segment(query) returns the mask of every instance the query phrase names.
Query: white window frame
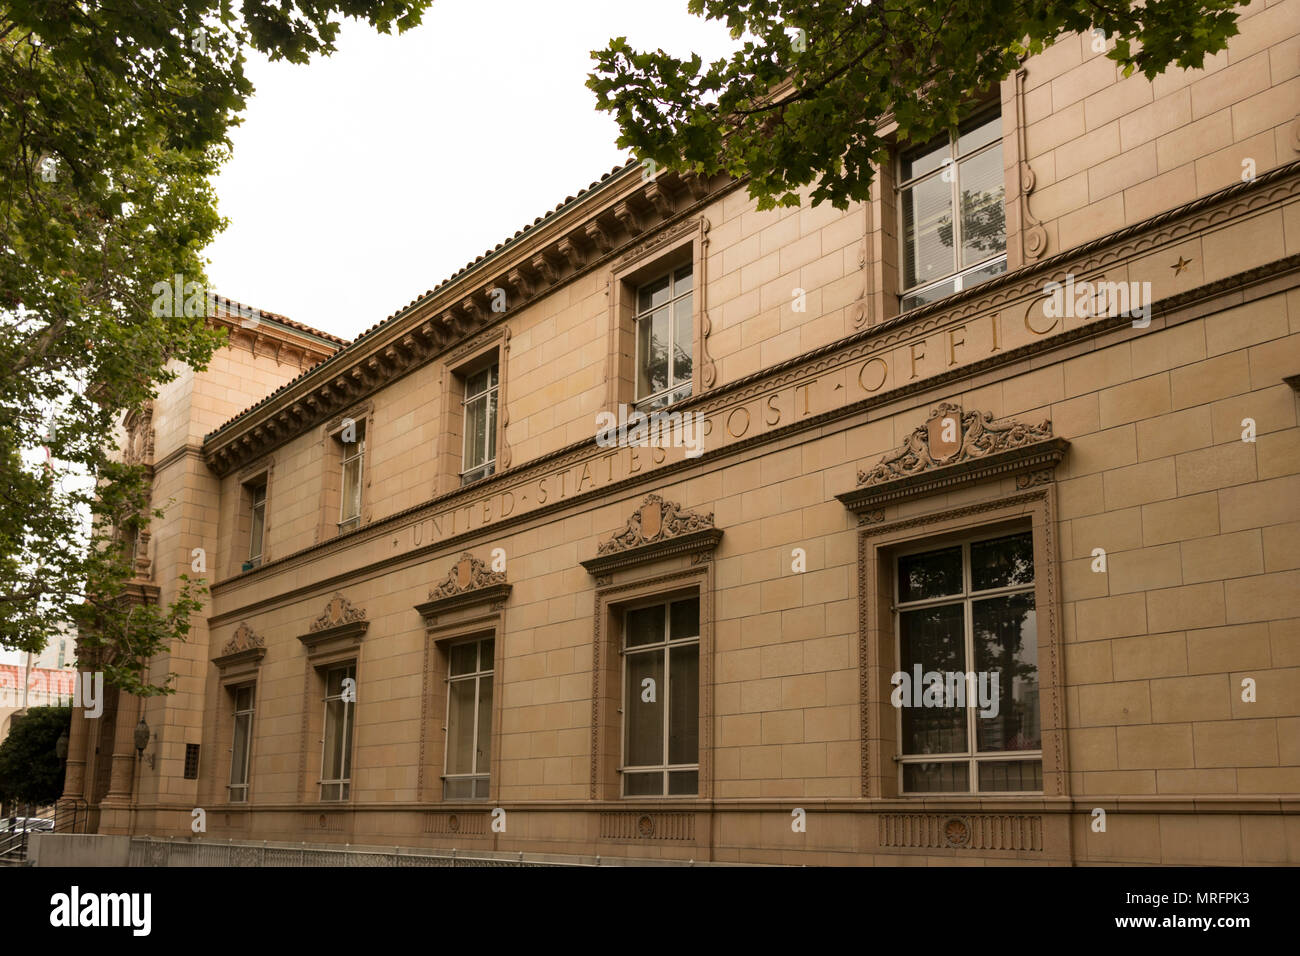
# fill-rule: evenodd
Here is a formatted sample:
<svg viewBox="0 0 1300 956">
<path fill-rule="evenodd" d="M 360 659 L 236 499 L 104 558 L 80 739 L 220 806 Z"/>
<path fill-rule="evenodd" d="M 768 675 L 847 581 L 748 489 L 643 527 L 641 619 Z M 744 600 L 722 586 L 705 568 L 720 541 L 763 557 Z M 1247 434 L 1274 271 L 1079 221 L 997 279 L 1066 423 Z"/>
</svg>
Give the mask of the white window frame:
<svg viewBox="0 0 1300 956">
<path fill-rule="evenodd" d="M 443 799 L 488 799 L 490 795 L 451 798 L 446 794 L 449 781 L 470 780 L 472 794 L 475 782 L 481 779 L 490 787 L 490 756 L 487 769 L 478 767 L 482 749 L 479 745 L 479 729 L 481 725 L 482 687 L 482 677 L 493 678 L 493 698 L 495 702 L 498 689 L 494 677 L 494 661 L 488 661 L 487 669 L 483 669 L 483 643 L 492 641 L 495 656 L 495 633 L 453 642 L 447 646 L 447 676 L 444 680 L 446 701 L 444 755 L 442 779 L 443 783 Z M 454 774 L 449 772 L 447 761 L 452 733 L 451 721 L 452 683 L 469 680 L 475 681 L 472 748 L 473 752 L 473 769 L 470 773 Z M 476 645 L 476 668 L 473 672 L 451 676 L 452 649 L 469 644 Z M 491 717 L 489 713 L 489 735 Z"/>
<path fill-rule="evenodd" d="M 356 666 L 354 662 L 331 665 L 323 669 L 325 692 L 323 699 L 323 716 L 321 746 L 321 778 L 318 782 L 321 802 L 347 801 L 350 797 L 350 773 L 353 758 L 352 747 L 352 737 L 355 721 L 355 701 L 344 700 L 342 680 L 340 684 L 340 692 L 334 696 L 329 693 L 330 675 L 336 671 L 345 671 L 344 678 L 352 677 L 355 688 Z M 326 750 L 329 740 L 330 705 L 331 701 L 342 701 L 343 707 L 341 740 L 344 751 L 340 755 L 340 767 L 347 765 L 349 776 L 327 779 L 323 777 L 326 760 Z M 338 786 L 338 796 L 325 797 L 325 788 L 329 786 Z M 346 753 L 347 760 L 342 759 Z"/>
<path fill-rule="evenodd" d="M 698 737 L 696 761 L 688 764 L 672 764 L 668 762 L 670 742 L 671 696 L 671 648 L 694 645 L 701 648 L 699 617 L 694 638 L 671 640 L 671 604 L 700 597 L 698 592 L 641 601 L 622 609 L 621 665 L 623 690 L 620 705 L 621 722 L 620 733 L 620 792 L 625 799 L 697 799 L 699 794 L 698 772 L 700 768 Z M 657 690 L 662 693 L 664 719 L 662 733 L 663 763 L 659 765 L 631 766 L 626 765 L 628 729 L 628 715 L 632 701 L 629 695 L 640 692 L 640 688 L 629 687 L 628 668 L 629 660 L 633 655 L 660 653 L 664 658 L 663 687 Z M 664 636 L 662 641 L 629 649 L 627 645 L 628 615 L 634 611 L 656 606 L 664 606 Z M 628 794 L 626 790 L 629 774 L 647 774 L 656 771 L 662 771 L 662 789 L 659 795 Z M 678 771 L 696 771 L 698 784 L 694 794 L 669 794 L 669 773 Z M 697 722 L 700 700 L 698 679 L 695 690 L 696 696 Z"/>
<path fill-rule="evenodd" d="M 250 788 L 251 750 L 253 736 L 252 732 L 256 703 L 256 684 L 244 684 L 231 688 L 234 702 L 231 754 L 230 782 L 228 785 L 229 803 L 247 803 Z M 243 768 L 236 768 L 235 763 L 239 733 L 239 724 L 241 716 L 247 718 L 245 733 Z M 239 693 L 246 689 L 250 692 L 250 707 L 241 710 L 238 705 Z M 235 783 L 237 769 L 242 783 Z"/>
<path fill-rule="evenodd" d="M 895 188 L 899 245 L 899 295 L 900 311 L 904 312 L 928 303 L 923 303 L 904 308 L 903 303 L 910 297 L 922 294 L 935 287 L 951 282 L 955 286 L 948 295 L 963 291 L 965 277 L 1001 262 L 1006 263 L 1008 230 L 1005 220 L 1005 191 L 1003 200 L 1004 213 L 1003 250 L 969 266 L 959 267 L 944 276 L 926 281 L 909 288 L 904 287 L 908 251 L 905 227 L 905 196 L 910 189 L 933 177 L 941 176 L 949 164 L 941 163 L 939 167 L 906 180 L 902 180 L 902 166 L 904 153 L 913 151 L 911 146 L 897 153 L 896 172 L 897 184 Z M 987 151 L 1003 148 L 1005 125 L 1002 123 L 999 136 L 983 146 L 959 156 L 956 151 L 960 133 L 958 127 L 947 132 L 948 157 L 954 172 L 951 187 L 951 207 L 953 211 L 953 264 L 959 265 L 962 245 L 961 218 L 960 164 Z M 996 115 L 1002 120 L 1001 108 L 990 108 L 973 113 L 965 120 L 990 120 Z"/>
<path fill-rule="evenodd" d="M 499 393 L 501 373 L 499 362 L 492 362 L 473 372 L 463 375 L 464 385 L 462 428 L 462 462 L 461 481 L 462 485 L 493 475 L 496 470 L 497 451 L 496 432 L 499 409 Z M 470 430 L 470 406 L 481 401 L 484 407 L 485 429 L 485 449 L 490 445 L 491 455 L 482 462 L 470 463 L 467 459 Z M 491 384 L 486 388 L 471 395 L 469 391 L 470 380 L 475 376 L 495 368 L 495 374 L 488 376 Z"/>
<path fill-rule="evenodd" d="M 963 646 L 964 660 L 968 671 L 974 662 L 973 601 L 1027 592 L 1034 596 L 1037 613 L 1038 554 L 1034 552 L 1034 577 L 1029 583 L 972 592 L 970 550 L 971 544 L 1003 537 L 1033 533 L 1029 527 L 1012 527 L 1001 529 L 986 529 L 954 540 L 926 541 L 896 552 L 892 557 L 893 585 L 894 658 L 897 670 L 902 670 L 901 616 L 903 612 L 934 606 L 961 604 L 963 609 Z M 989 797 L 1020 795 L 1041 795 L 1043 790 L 1021 791 L 979 790 L 978 764 L 986 762 L 1038 760 L 1041 768 L 1043 753 L 1041 747 L 1035 750 L 980 753 L 974 748 L 978 745 L 977 725 L 979 705 L 967 699 L 965 708 L 968 750 L 961 754 L 904 754 L 903 708 L 896 708 L 896 730 L 898 774 L 898 793 L 908 797 L 937 797 L 968 794 Z M 952 548 L 960 545 L 962 552 L 962 593 L 901 603 L 899 561 L 908 556 Z M 905 764 L 958 763 L 965 761 L 968 766 L 968 791 L 909 791 L 905 789 Z M 1036 666 L 1040 696 L 1039 726 L 1041 735 L 1041 703 L 1042 673 L 1040 661 Z"/>
<path fill-rule="evenodd" d="M 696 277 L 693 261 L 687 261 L 655 274 L 653 278 L 637 284 L 633 294 L 633 324 L 634 350 L 633 387 L 636 407 L 645 410 L 665 407 L 690 397 L 692 393 L 697 358 L 694 353 L 694 296 L 696 292 Z M 669 381 L 668 387 L 647 395 L 639 395 L 641 375 L 641 322 L 663 308 L 668 309 L 670 330 Z M 673 381 L 675 365 L 672 349 L 676 346 L 676 302 L 689 299 L 692 311 L 692 328 L 690 342 L 692 373 L 691 378 L 678 382 Z M 641 291 L 666 277 L 669 281 L 669 297 L 665 302 L 642 311 L 640 305 Z M 678 295 L 673 294 L 677 273 L 690 269 L 692 281 L 689 291 Z"/>
</svg>

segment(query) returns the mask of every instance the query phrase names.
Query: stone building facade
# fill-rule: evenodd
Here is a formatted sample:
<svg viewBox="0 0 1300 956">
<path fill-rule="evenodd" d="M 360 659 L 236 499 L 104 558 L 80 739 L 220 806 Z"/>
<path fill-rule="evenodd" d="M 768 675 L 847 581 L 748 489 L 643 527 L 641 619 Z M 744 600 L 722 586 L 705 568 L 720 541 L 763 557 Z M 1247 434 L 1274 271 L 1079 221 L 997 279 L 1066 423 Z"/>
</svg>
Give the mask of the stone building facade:
<svg viewBox="0 0 1300 956">
<path fill-rule="evenodd" d="M 74 735 L 66 795 L 98 806 L 100 831 L 189 835 L 193 808 L 205 809 L 208 837 L 764 863 L 1300 863 L 1300 474 L 1300 0 L 1244 7 L 1240 35 L 1202 70 L 1122 78 L 1095 36 L 1070 36 L 1030 60 L 940 142 L 900 145 L 866 204 L 757 211 L 742 183 L 623 168 L 606 175 L 347 345 L 273 317 L 241 330 L 208 371 L 180 378 L 153 402 L 155 500 L 170 502 L 147 550 L 140 586 L 165 594 L 202 548 L 212 592 L 205 620 L 153 670 L 177 675 L 175 696 L 115 702 L 115 718 Z M 142 715 L 154 735 L 138 760 L 130 736 Z"/>
</svg>

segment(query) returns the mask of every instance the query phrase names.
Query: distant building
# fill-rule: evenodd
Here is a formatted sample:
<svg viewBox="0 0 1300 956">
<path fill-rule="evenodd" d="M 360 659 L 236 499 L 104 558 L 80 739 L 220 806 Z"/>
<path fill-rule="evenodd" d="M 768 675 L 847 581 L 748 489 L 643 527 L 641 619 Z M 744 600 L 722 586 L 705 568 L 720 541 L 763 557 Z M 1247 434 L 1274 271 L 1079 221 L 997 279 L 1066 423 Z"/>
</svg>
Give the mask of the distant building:
<svg viewBox="0 0 1300 956">
<path fill-rule="evenodd" d="M 1029 61 L 945 138 L 898 147 L 864 205 L 757 211 L 740 182 L 617 169 L 348 344 L 263 312 L 226 314 L 233 339 L 207 370 L 170 383 L 123 441 L 154 473 L 154 503 L 167 511 L 141 549 L 137 599 L 166 601 L 202 553 L 212 602 L 188 640 L 153 662 L 154 677 L 178 673 L 175 696 L 113 699 L 100 721 L 75 720 L 66 795 L 97 807 L 101 832 L 189 835 L 192 808 L 206 808 L 208 837 L 771 863 L 1300 863 L 1300 445 L 1296 391 L 1300 367 L 1300 1 L 1253 3 L 1228 49 L 1200 71 L 1123 78 L 1088 37 L 1070 36 Z M 153 734 L 138 766 L 132 736 L 142 716 Z"/>
</svg>

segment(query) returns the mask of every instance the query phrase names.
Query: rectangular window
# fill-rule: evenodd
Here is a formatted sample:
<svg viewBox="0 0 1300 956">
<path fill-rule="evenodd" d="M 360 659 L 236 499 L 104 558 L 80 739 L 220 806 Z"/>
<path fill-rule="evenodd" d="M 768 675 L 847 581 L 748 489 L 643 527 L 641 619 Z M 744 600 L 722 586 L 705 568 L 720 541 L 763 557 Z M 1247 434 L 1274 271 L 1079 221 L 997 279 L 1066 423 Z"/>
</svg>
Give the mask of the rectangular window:
<svg viewBox="0 0 1300 956">
<path fill-rule="evenodd" d="M 496 463 L 496 442 L 499 366 L 494 364 L 465 377 L 463 405 L 464 409 L 464 432 L 462 485 L 494 474 Z"/>
<path fill-rule="evenodd" d="M 1001 118 L 999 111 L 982 113 L 960 124 L 957 129 L 924 146 L 901 153 L 898 189 L 902 221 L 902 308 L 903 312 L 970 287 L 1006 271 L 1006 235 Z"/>
<path fill-rule="evenodd" d="M 328 669 L 325 674 L 324 724 L 321 783 L 321 800 L 347 800 L 350 795 L 351 750 L 355 703 L 355 664 L 349 664 Z"/>
<path fill-rule="evenodd" d="M 248 488 L 250 499 L 250 515 L 251 523 L 250 527 L 249 550 L 246 569 L 256 568 L 262 563 L 265 520 L 267 486 L 265 482 Z"/>
<path fill-rule="evenodd" d="M 358 528 L 360 524 L 363 474 L 365 447 L 365 424 L 363 420 L 350 423 L 337 437 L 342 447 L 342 484 L 340 517 L 338 526 L 340 533 Z"/>
<path fill-rule="evenodd" d="M 893 702 L 900 714 L 901 788 L 906 793 L 1042 792 L 1043 781 L 1032 532 L 983 537 L 896 558 L 895 595 L 899 670 L 894 676 Z"/>
<path fill-rule="evenodd" d="M 623 796 L 697 795 L 699 771 L 699 597 L 694 597 L 626 611 L 623 637 L 624 677 L 623 711 L 624 737 L 623 768 Z"/>
<path fill-rule="evenodd" d="M 495 640 L 488 637 L 451 645 L 449 652 L 445 765 L 443 799 L 485 799 L 489 796 L 494 653 Z"/>
<path fill-rule="evenodd" d="M 184 768 L 184 779 L 196 780 L 198 776 L 200 744 L 188 743 L 186 746 Z"/>
<path fill-rule="evenodd" d="M 254 685 L 247 685 L 233 689 L 234 703 L 234 721 L 229 792 L 230 802 L 247 802 L 248 796 L 252 727 L 254 708 Z M 197 748 L 195 754 L 197 763 Z"/>
<path fill-rule="evenodd" d="M 667 405 L 691 395 L 693 368 L 693 313 L 692 296 L 693 280 L 692 263 L 687 263 L 640 286 L 636 294 L 635 331 L 636 339 L 636 400 L 639 408 L 650 409 Z"/>
</svg>

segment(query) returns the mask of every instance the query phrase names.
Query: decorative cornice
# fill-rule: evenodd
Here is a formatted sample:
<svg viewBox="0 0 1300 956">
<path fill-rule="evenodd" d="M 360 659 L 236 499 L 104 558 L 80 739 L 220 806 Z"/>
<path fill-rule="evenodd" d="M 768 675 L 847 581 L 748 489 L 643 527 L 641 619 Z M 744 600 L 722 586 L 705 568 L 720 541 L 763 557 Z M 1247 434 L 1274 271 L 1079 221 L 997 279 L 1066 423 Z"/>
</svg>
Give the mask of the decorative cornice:
<svg viewBox="0 0 1300 956">
<path fill-rule="evenodd" d="M 640 564 L 668 556 L 687 554 L 698 555 L 710 553 L 721 539 L 723 531 L 714 527 L 713 512 L 700 513 L 684 509 L 676 502 L 666 501 L 656 494 L 649 494 L 643 503 L 627 520 L 624 529 L 598 545 L 597 557 L 580 562 L 592 575 L 603 576 L 619 568 Z"/>
<path fill-rule="evenodd" d="M 264 648 L 265 644 L 264 638 L 254 632 L 247 622 L 241 622 L 234 634 L 222 649 L 222 654 L 227 655 L 258 648 Z"/>
<path fill-rule="evenodd" d="M 438 615 L 453 609 L 489 603 L 496 611 L 502 607 L 512 588 L 507 581 L 505 571 L 494 571 L 485 563 L 466 550 L 450 568 L 445 578 L 429 591 L 429 601 L 415 607 L 428 624 L 434 622 Z"/>
<path fill-rule="evenodd" d="M 951 465 L 1021 447 L 1052 437 L 1051 421 L 1044 421 L 1037 425 L 1028 425 L 1012 419 L 995 421 L 991 412 L 970 411 L 964 414 L 960 405 L 943 403 L 935 408 L 927 422 L 913 431 L 899 448 L 885 455 L 871 472 L 858 472 L 858 485 L 876 485 L 908 477 L 946 465 Z"/>
<path fill-rule="evenodd" d="M 884 520 L 883 506 L 896 500 L 933 494 L 959 485 L 1007 474 L 1030 472 L 1017 478 L 1017 487 L 1023 489 L 1051 481 L 1051 469 L 1063 458 L 1069 441 L 1053 437 L 1050 420 L 1031 425 L 1012 419 L 994 420 L 991 412 L 964 412 L 958 404 L 942 403 L 935 408 L 926 422 L 913 431 L 899 448 L 886 454 L 871 471 L 858 471 L 858 488 L 836 496 L 851 510 L 856 511 L 865 525 Z"/>
<path fill-rule="evenodd" d="M 311 623 L 308 633 L 298 638 L 311 654 L 322 653 L 329 649 L 339 649 L 350 643 L 359 643 L 364 637 L 369 625 L 365 610 L 356 607 L 341 593 L 335 592 L 328 602 L 323 613 Z"/>
<path fill-rule="evenodd" d="M 354 606 L 349 599 L 337 591 L 327 603 L 324 612 L 310 624 L 309 631 L 313 633 L 342 625 L 364 622 L 366 618 L 365 610 Z"/>
<path fill-rule="evenodd" d="M 429 592 L 430 601 L 454 596 L 467 591 L 505 583 L 507 574 L 503 571 L 492 571 L 489 566 L 466 550 L 449 570 L 446 578 Z"/>
<path fill-rule="evenodd" d="M 254 632 L 247 622 L 241 622 L 231 639 L 225 644 L 220 655 L 213 659 L 213 663 L 222 670 L 232 669 L 241 665 L 251 665 L 259 663 L 266 654 L 265 642 L 263 638 Z"/>
</svg>

